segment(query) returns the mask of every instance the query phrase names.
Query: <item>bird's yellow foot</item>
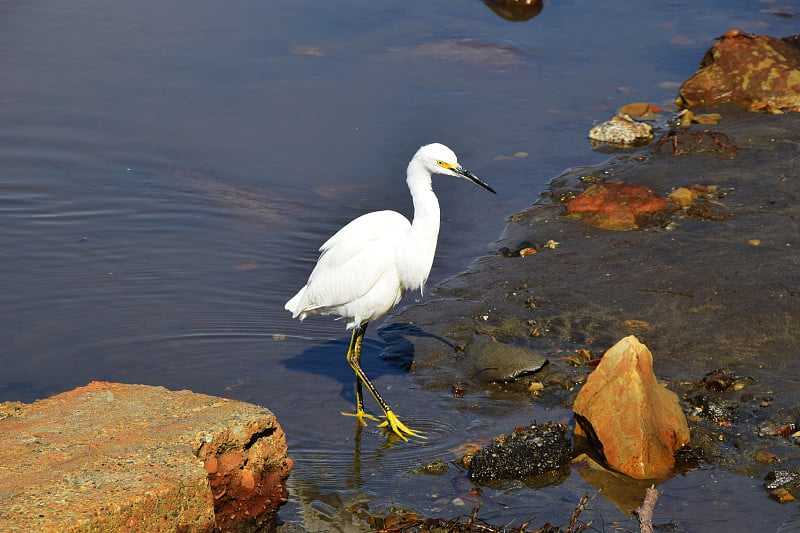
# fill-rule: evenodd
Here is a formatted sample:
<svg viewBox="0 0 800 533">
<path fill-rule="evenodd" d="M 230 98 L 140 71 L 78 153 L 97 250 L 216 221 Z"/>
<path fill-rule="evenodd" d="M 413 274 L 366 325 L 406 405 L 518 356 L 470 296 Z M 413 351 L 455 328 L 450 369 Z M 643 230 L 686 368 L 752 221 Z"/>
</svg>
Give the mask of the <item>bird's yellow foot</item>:
<svg viewBox="0 0 800 533">
<path fill-rule="evenodd" d="M 378 418 L 362 410 L 357 410 L 357 413 L 348 413 L 342 412 L 341 414 L 345 416 L 349 416 L 357 418 L 360 425 L 364 427 L 368 426 L 367 422 L 363 419 L 367 418 L 374 421 L 379 421 Z"/>
<path fill-rule="evenodd" d="M 386 416 L 386 420 L 377 426 L 384 428 L 394 433 L 407 442 L 408 439 L 406 435 L 425 439 L 425 436 L 405 426 L 391 410 L 387 410 L 385 414 Z"/>
</svg>

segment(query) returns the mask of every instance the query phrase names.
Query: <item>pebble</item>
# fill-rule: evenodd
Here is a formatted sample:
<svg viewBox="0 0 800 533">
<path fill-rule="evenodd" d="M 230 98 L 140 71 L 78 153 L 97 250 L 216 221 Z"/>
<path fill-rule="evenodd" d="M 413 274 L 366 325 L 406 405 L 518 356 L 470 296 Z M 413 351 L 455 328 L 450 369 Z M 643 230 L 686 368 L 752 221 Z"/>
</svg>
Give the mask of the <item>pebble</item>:
<svg viewBox="0 0 800 533">
<path fill-rule="evenodd" d="M 653 127 L 646 123 L 637 121 L 626 114 L 620 113 L 610 120 L 599 124 L 590 130 L 589 137 L 591 140 L 603 143 L 626 145 L 645 143 L 653 139 Z"/>
</svg>

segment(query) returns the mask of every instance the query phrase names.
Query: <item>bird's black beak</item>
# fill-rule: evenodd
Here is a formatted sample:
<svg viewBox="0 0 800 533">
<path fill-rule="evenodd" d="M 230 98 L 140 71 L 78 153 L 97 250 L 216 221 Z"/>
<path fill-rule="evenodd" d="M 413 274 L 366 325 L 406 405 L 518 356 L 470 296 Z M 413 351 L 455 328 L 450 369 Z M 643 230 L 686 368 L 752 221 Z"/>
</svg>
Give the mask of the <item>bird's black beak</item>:
<svg viewBox="0 0 800 533">
<path fill-rule="evenodd" d="M 460 176 L 470 181 L 475 184 L 480 186 L 492 193 L 496 194 L 495 190 L 476 176 L 476 175 L 462 167 L 458 166 L 451 169 Z"/>
</svg>

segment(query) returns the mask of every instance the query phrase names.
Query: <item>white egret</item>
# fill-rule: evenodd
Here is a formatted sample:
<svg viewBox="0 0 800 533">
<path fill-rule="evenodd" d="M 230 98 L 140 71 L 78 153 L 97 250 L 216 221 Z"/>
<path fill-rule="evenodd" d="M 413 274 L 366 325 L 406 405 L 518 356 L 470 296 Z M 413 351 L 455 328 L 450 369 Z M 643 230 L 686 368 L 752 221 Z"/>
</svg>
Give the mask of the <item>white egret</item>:
<svg viewBox="0 0 800 533">
<path fill-rule="evenodd" d="M 432 174 L 443 174 L 464 178 L 494 193 L 493 189 L 459 164 L 453 151 L 441 144 L 435 143 L 421 147 L 408 164 L 406 180 L 413 200 L 414 216 L 412 223 L 399 213 L 389 210 L 373 212 L 360 216 L 343 227 L 320 247 L 320 257 L 305 286 L 285 304 L 285 309 L 301 320 L 312 314 L 335 315 L 347 319 L 347 329 L 353 330 L 346 357 L 356 376 L 356 416 L 362 425 L 366 425 L 364 418 L 378 419 L 364 411 L 362 384 L 367 388 L 383 411 L 386 419 L 379 427 L 387 427 L 406 441 L 406 435 L 422 437 L 400 421 L 380 395 L 359 365 L 362 340 L 369 322 L 382 317 L 397 304 L 407 290 L 422 290 L 432 267 L 440 224 L 440 212 L 438 200 L 432 189 Z"/>
</svg>

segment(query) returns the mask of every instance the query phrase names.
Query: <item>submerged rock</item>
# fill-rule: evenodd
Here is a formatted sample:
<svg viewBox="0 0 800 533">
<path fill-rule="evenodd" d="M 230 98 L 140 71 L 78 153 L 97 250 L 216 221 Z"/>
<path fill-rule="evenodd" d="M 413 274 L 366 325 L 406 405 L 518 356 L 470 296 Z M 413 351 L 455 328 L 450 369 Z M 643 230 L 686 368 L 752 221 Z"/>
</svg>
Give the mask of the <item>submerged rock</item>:
<svg viewBox="0 0 800 533">
<path fill-rule="evenodd" d="M 752 110 L 762 110 L 775 113 L 800 111 L 800 49 L 786 41 L 769 36 L 749 34 L 733 29 L 724 35 L 706 53 L 697 72 L 681 85 L 679 104 L 689 107 L 727 102 L 746 105 Z"/>
<path fill-rule="evenodd" d="M 525 374 L 533 373 L 541 369 L 547 362 L 546 358 L 527 349 L 498 342 L 485 335 L 475 335 L 465 351 L 465 357 L 475 370 L 476 377 L 482 382 L 504 382 L 511 381 Z"/>
<path fill-rule="evenodd" d="M 588 224 L 604 229 L 620 231 L 639 230 L 648 227 L 663 225 L 668 215 L 678 209 L 677 205 L 645 187 L 623 183 L 606 182 L 592 185 L 567 204 L 567 217 L 579 218 Z"/>
<path fill-rule="evenodd" d="M 422 43 L 412 47 L 391 50 L 401 56 L 416 57 L 429 57 L 446 61 L 453 61 L 484 69 L 495 69 L 504 70 L 521 65 L 526 55 L 522 48 L 511 44 L 503 44 L 487 41 L 471 39 L 450 39 L 445 40 Z"/>
<path fill-rule="evenodd" d="M 494 440 L 490 445 L 474 453 L 471 459 L 468 474 L 472 481 L 482 483 L 497 480 L 515 479 L 542 474 L 558 470 L 570 461 L 571 445 L 566 435 L 567 427 L 553 422 L 539 425 L 534 424 L 527 428 L 518 428 L 510 435 L 502 435 Z"/>
<path fill-rule="evenodd" d="M 576 420 L 575 435 L 587 437 L 601 449 L 609 466 L 633 478 L 646 479 L 662 477 L 668 474 L 675 464 L 674 452 L 689 441 L 688 425 L 676 394 L 661 386 L 654 376 L 652 354 L 634 335 L 621 340 L 606 352 L 598 366 L 589 377 L 575 400 L 574 411 Z"/>
</svg>

